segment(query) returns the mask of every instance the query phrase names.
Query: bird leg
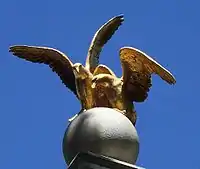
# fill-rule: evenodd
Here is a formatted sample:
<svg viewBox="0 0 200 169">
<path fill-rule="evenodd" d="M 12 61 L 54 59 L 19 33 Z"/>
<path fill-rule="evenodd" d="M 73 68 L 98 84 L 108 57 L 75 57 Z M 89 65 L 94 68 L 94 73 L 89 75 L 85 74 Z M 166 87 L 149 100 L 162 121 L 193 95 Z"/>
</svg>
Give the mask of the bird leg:
<svg viewBox="0 0 200 169">
<path fill-rule="evenodd" d="M 127 110 L 125 116 L 131 121 L 134 126 L 136 125 L 137 115 L 136 111 L 132 109 L 133 110 Z"/>
</svg>

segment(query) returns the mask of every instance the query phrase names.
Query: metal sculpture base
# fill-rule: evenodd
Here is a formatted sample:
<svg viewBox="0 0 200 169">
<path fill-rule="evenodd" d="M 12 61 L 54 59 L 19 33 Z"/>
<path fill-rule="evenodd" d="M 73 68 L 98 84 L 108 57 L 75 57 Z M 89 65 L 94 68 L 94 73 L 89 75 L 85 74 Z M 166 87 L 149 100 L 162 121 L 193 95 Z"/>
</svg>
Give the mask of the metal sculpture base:
<svg viewBox="0 0 200 169">
<path fill-rule="evenodd" d="M 69 169 L 144 169 L 144 168 L 124 162 L 111 158 L 100 155 L 95 154 L 90 152 L 86 153 L 80 153 L 73 159 L 68 168 Z"/>
<path fill-rule="evenodd" d="M 91 152 L 98 155 L 102 155 L 107 157 L 121 161 L 132 164 L 135 164 L 138 156 L 139 150 L 139 140 L 137 132 L 135 128 L 127 117 L 115 110 L 110 108 L 106 108 L 100 107 L 102 108 L 93 108 L 82 113 L 77 116 L 69 125 L 65 133 L 63 140 L 63 152 L 66 163 L 69 165 L 71 162 L 79 152 Z"/>
</svg>

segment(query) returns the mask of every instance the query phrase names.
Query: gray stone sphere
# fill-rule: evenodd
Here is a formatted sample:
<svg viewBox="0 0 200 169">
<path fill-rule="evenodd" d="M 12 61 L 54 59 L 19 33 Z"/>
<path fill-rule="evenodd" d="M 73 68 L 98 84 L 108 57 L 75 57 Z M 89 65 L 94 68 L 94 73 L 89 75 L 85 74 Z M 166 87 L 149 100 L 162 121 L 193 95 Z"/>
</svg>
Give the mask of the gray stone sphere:
<svg viewBox="0 0 200 169">
<path fill-rule="evenodd" d="M 75 157 L 78 152 L 87 152 L 89 151 L 97 154 L 106 156 L 120 160 L 128 163 L 135 164 L 138 156 L 139 150 L 139 140 L 137 132 L 135 128 L 128 118 L 122 114 L 117 111 L 110 108 L 92 108 L 78 115 L 69 125 L 64 135 L 63 142 L 63 152 L 66 163 L 69 164 L 74 157 Z"/>
</svg>

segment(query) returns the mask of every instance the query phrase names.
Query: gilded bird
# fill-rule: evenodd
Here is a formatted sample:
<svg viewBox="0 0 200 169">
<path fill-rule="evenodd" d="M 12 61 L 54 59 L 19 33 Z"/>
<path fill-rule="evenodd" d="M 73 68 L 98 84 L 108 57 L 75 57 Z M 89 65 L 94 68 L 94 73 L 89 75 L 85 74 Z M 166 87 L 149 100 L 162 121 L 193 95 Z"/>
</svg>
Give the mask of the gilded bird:
<svg viewBox="0 0 200 169">
<path fill-rule="evenodd" d="M 52 70 L 52 71 L 57 73 L 57 74 L 65 85 L 68 88 L 75 94 L 80 101 L 82 106 L 82 110 L 92 107 L 92 96 L 86 96 L 87 93 L 91 93 L 91 85 L 87 85 L 93 80 L 91 75 L 95 74 L 96 75 L 100 73 L 110 73 L 110 69 L 103 65 L 99 65 L 99 61 L 98 63 L 100 53 L 103 47 L 108 41 L 112 36 L 124 20 L 123 15 L 118 16 L 114 17 L 104 24 L 100 28 L 95 34 L 91 42 L 86 59 L 85 68 L 81 63 L 77 63 L 73 64 L 71 60 L 65 54 L 58 50 L 53 48 L 36 46 L 18 45 L 12 46 L 9 48 L 9 52 L 12 52 L 13 55 L 31 62 L 38 63 L 42 63 L 48 65 Z M 86 75 L 82 72 L 87 72 L 89 78 L 85 78 L 88 80 L 81 80 Z M 82 75 L 79 76 L 77 71 L 80 67 L 80 73 L 83 73 L 83 77 Z M 84 86 L 81 89 L 80 86 Z"/>
<path fill-rule="evenodd" d="M 138 49 L 131 47 L 122 47 L 119 52 L 122 68 L 123 73 L 121 79 L 114 75 L 104 74 L 100 74 L 93 77 L 92 82 L 92 86 L 94 89 L 103 88 L 106 96 L 113 108 L 117 109 L 127 116 L 134 125 L 136 124 L 137 116 L 136 112 L 134 108 L 133 102 L 141 102 L 145 101 L 148 96 L 148 93 L 152 85 L 151 78 L 152 74 L 156 74 L 160 76 L 163 80 L 170 84 L 175 84 L 176 82 L 175 78 L 170 72 L 149 56 L 143 52 Z"/>
</svg>

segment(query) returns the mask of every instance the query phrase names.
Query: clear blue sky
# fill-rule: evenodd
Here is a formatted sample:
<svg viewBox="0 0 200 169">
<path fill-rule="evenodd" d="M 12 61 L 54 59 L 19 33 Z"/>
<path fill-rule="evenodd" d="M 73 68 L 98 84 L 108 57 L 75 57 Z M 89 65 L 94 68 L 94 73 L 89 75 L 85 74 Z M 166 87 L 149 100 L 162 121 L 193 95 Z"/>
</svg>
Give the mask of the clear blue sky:
<svg viewBox="0 0 200 169">
<path fill-rule="evenodd" d="M 174 87 L 169 85 L 156 76 L 153 77 L 153 85 L 147 101 L 136 105 L 139 118 L 136 126 L 140 137 L 141 147 L 137 165 L 152 169 L 200 169 L 200 156 L 199 158 L 200 147 L 199 98 L 200 92 L 199 88 L 200 80 L 198 67 L 200 59 L 199 53 L 200 25 L 199 18 L 200 14 L 198 1 L 175 0 L 163 1 L 156 0 L 152 1 L 109 1 L 105 0 L 97 1 L 81 1 L 76 0 L 72 1 L 63 0 L 57 1 L 49 0 L 37 0 L 33 1 L 19 0 L 8 0 L 1 3 L 0 12 L 0 18 L 1 22 L 0 31 L 1 38 L 0 43 L 1 49 L 0 70 L 1 74 L 0 103 L 0 131 L 1 135 L 0 144 L 0 169 L 34 169 L 38 168 L 55 169 L 62 169 L 66 168 L 62 152 L 62 140 L 67 124 L 67 119 L 80 110 L 80 104 L 76 98 L 61 82 L 57 75 L 45 65 L 34 64 L 14 57 L 8 52 L 8 46 L 16 44 L 46 46 L 57 48 L 68 55 L 75 62 L 84 62 L 91 39 L 98 28 L 110 18 L 119 14 L 124 14 L 125 19 L 124 23 L 104 48 L 101 54 L 100 62 L 111 67 L 117 75 L 121 77 L 121 69 L 118 52 L 122 46 L 131 46 L 139 48 L 153 57 L 172 72 L 177 79 L 177 83 Z"/>
</svg>

